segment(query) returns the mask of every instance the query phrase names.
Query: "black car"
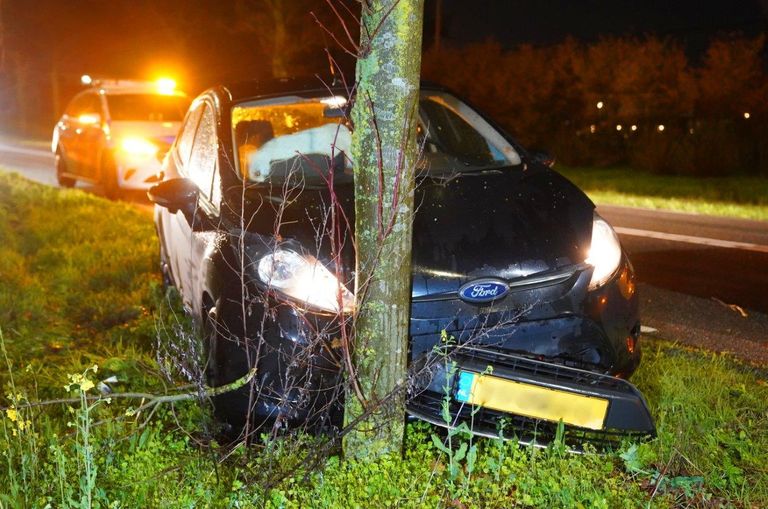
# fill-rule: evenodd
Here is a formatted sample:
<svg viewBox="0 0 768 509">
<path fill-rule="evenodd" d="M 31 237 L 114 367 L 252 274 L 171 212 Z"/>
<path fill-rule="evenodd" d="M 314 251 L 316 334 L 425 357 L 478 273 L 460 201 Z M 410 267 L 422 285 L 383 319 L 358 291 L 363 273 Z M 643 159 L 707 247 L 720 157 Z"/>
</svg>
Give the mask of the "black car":
<svg viewBox="0 0 768 509">
<path fill-rule="evenodd" d="M 422 153 L 418 169 L 413 237 L 408 414 L 445 427 L 467 422 L 475 433 L 541 443 L 553 436 L 561 420 L 570 435 L 601 442 L 629 433 L 654 434 L 654 426 L 642 395 L 626 380 L 640 363 L 638 301 L 633 270 L 611 226 L 596 214 L 594 204 L 568 180 L 542 163 L 475 110 L 442 87 L 422 85 L 417 132 Z M 304 423 L 338 424 L 344 392 L 340 333 L 354 310 L 355 266 L 351 227 L 333 229 L 337 238 L 329 239 L 331 211 L 347 225 L 354 225 L 353 176 L 345 90 L 330 90 L 318 82 L 283 80 L 222 86 L 205 91 L 192 104 L 175 143 L 164 162 L 164 181 L 150 190 L 161 247 L 161 266 L 165 281 L 179 289 L 185 308 L 205 332 L 207 381 L 215 387 L 237 380 L 256 367 L 251 383 L 215 398 L 216 415 L 231 423 L 296 425 Z M 450 417 L 442 411 L 447 400 Z"/>
</svg>

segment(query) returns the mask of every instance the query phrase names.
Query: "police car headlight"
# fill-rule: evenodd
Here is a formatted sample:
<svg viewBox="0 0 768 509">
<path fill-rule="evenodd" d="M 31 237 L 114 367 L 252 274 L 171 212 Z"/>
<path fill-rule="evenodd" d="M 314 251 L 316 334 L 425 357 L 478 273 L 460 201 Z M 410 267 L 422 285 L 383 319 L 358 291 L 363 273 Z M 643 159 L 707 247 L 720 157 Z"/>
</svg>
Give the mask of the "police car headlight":
<svg viewBox="0 0 768 509">
<path fill-rule="evenodd" d="M 128 137 L 123 139 L 122 140 L 120 146 L 123 151 L 129 154 L 137 156 L 154 156 L 160 148 L 152 142 L 144 138 L 138 137 Z"/>
</svg>

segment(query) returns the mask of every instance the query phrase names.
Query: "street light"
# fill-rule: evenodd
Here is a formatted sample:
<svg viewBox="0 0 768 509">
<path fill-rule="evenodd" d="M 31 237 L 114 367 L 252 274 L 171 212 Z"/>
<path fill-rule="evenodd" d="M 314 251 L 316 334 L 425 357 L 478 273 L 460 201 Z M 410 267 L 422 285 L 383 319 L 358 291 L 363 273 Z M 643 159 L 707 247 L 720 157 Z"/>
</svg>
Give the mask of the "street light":
<svg viewBox="0 0 768 509">
<path fill-rule="evenodd" d="M 596 105 L 597 109 L 602 109 L 604 105 L 603 101 L 598 101 Z"/>
<path fill-rule="evenodd" d="M 80 80 L 82 85 L 88 86 L 92 84 L 93 80 L 91 76 L 87 74 L 85 74 L 81 76 Z"/>
<path fill-rule="evenodd" d="M 744 112 L 743 116 L 744 116 L 745 119 L 749 119 L 751 115 L 750 114 L 749 112 Z"/>
</svg>

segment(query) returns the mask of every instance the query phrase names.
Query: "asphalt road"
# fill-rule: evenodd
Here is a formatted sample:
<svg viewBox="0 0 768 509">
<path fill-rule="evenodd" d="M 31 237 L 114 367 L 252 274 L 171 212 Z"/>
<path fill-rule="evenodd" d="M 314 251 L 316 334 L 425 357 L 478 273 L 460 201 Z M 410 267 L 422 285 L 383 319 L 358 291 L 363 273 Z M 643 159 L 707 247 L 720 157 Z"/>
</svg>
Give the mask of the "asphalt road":
<svg viewBox="0 0 768 509">
<path fill-rule="evenodd" d="M 32 180 L 49 185 L 57 185 L 54 169 L 54 158 L 49 148 L 46 150 L 42 144 L 28 145 L 24 145 L 0 139 L 0 167 L 17 172 Z"/>
<path fill-rule="evenodd" d="M 603 205 L 597 209 L 616 229 L 634 264 L 641 286 L 641 316 L 644 324 L 658 330 L 658 335 L 720 351 L 734 351 L 742 357 L 764 363 L 768 362 L 768 246 L 768 222 L 742 220 L 699 215 Z M 24 145 L 0 139 L 0 166 L 45 184 L 56 185 L 52 155 L 42 144 Z M 98 187 L 77 185 L 98 194 Z"/>
<path fill-rule="evenodd" d="M 615 226 L 623 244 L 630 255 L 640 281 L 653 286 L 730 304 L 757 311 L 768 312 L 768 222 L 723 218 L 682 213 L 600 205 L 598 212 Z"/>
</svg>

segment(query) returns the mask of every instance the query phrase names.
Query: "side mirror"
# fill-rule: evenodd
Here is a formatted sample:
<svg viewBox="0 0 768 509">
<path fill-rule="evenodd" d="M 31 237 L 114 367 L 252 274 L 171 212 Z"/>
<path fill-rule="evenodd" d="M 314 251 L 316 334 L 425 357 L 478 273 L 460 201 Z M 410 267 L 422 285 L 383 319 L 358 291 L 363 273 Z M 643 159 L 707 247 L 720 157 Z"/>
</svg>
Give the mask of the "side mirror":
<svg viewBox="0 0 768 509">
<path fill-rule="evenodd" d="M 556 160 L 555 156 L 548 152 L 544 150 L 531 150 L 529 153 L 530 158 L 533 162 L 544 165 L 550 168 L 554 166 Z"/>
<path fill-rule="evenodd" d="M 150 188 L 147 193 L 149 200 L 159 206 L 166 208 L 172 213 L 180 211 L 187 217 L 192 217 L 196 210 L 199 193 L 199 189 L 195 183 L 191 180 L 186 178 L 176 178 L 164 181 Z"/>
</svg>

